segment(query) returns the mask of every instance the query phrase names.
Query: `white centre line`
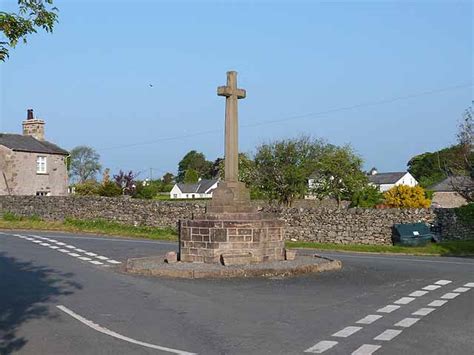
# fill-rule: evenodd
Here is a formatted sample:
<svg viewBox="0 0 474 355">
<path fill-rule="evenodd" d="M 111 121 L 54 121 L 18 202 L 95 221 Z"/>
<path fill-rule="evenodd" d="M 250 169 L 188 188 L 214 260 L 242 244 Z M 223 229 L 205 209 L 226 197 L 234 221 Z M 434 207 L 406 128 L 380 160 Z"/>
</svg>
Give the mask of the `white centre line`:
<svg viewBox="0 0 474 355">
<path fill-rule="evenodd" d="M 451 283 L 453 281 L 447 280 L 440 280 L 434 283 L 437 285 L 446 285 Z"/>
<path fill-rule="evenodd" d="M 409 296 L 414 297 L 419 297 L 424 295 L 428 293 L 428 291 L 424 291 L 418 290 L 419 291 L 415 291 L 410 294 L 409 295 Z"/>
<path fill-rule="evenodd" d="M 434 311 L 436 309 L 432 308 L 421 308 L 416 311 L 412 313 L 412 315 L 425 316 Z"/>
<path fill-rule="evenodd" d="M 400 308 L 400 306 L 396 305 L 388 305 L 384 307 L 377 310 L 377 312 L 384 313 L 390 313 Z"/>
<path fill-rule="evenodd" d="M 471 282 L 467 283 L 464 285 L 465 287 L 474 288 L 474 282 Z"/>
<path fill-rule="evenodd" d="M 31 240 L 35 243 L 42 243 L 42 241 L 40 240 Z"/>
<path fill-rule="evenodd" d="M 60 242 L 56 242 L 56 244 L 61 246 L 65 246 L 67 244 Z"/>
<path fill-rule="evenodd" d="M 76 247 L 72 245 L 65 245 L 66 248 L 76 249 Z"/>
<path fill-rule="evenodd" d="M 443 299 L 453 299 L 458 296 L 459 296 L 459 293 L 455 293 L 452 292 L 444 294 L 439 298 Z"/>
<path fill-rule="evenodd" d="M 106 261 L 112 264 L 121 264 L 121 262 L 120 261 L 112 260 L 108 260 Z"/>
<path fill-rule="evenodd" d="M 339 343 L 336 341 L 321 341 L 319 342 L 313 346 L 305 350 L 304 352 L 309 353 L 318 353 L 316 354 L 322 353 L 327 350 L 333 347 Z"/>
<path fill-rule="evenodd" d="M 89 256 L 96 256 L 99 255 L 91 252 L 90 252 L 88 252 L 84 253 Z"/>
<path fill-rule="evenodd" d="M 462 293 L 467 291 L 471 289 L 466 287 L 465 287 L 461 287 L 456 289 L 452 291 L 454 292 L 458 292 Z"/>
<path fill-rule="evenodd" d="M 82 249 L 76 248 L 76 251 L 80 252 L 85 253 L 86 251 Z"/>
<path fill-rule="evenodd" d="M 404 305 L 409 303 L 413 301 L 416 298 L 410 297 L 403 297 L 394 302 L 396 304 L 402 304 Z"/>
<path fill-rule="evenodd" d="M 195 355 L 197 354 L 170 348 L 152 344 L 136 340 L 122 335 L 99 325 L 75 313 L 71 310 L 64 306 L 58 304 L 57 308 L 89 327 L 97 331 L 102 333 L 113 337 L 119 339 L 132 343 L 146 347 L 176 354 L 181 355 Z"/>
<path fill-rule="evenodd" d="M 414 324 L 420 319 L 418 318 L 411 318 L 407 317 L 409 318 L 404 318 L 404 319 L 393 325 L 403 327 L 407 328 L 410 327 Z"/>
<path fill-rule="evenodd" d="M 334 337 L 340 337 L 345 338 L 353 334 L 362 329 L 362 327 L 353 326 L 349 326 L 331 335 Z"/>
<path fill-rule="evenodd" d="M 110 258 L 103 256 L 98 256 L 95 258 L 102 260 L 107 260 Z"/>
<path fill-rule="evenodd" d="M 69 253 L 70 251 L 66 249 L 58 249 L 58 251 L 65 253 Z"/>
<path fill-rule="evenodd" d="M 48 243 L 40 243 L 41 246 L 50 246 L 50 244 Z"/>
<path fill-rule="evenodd" d="M 363 344 L 363 345 L 353 352 L 352 351 L 351 355 L 370 355 L 372 354 L 381 347 L 381 345 Z"/>
<path fill-rule="evenodd" d="M 373 339 L 376 340 L 385 341 L 389 341 L 391 340 L 397 336 L 402 332 L 401 330 L 389 329 L 388 329 Z"/>
<path fill-rule="evenodd" d="M 49 246 L 49 248 L 53 249 L 57 249 L 60 247 L 56 246 Z"/>
<path fill-rule="evenodd" d="M 68 253 L 69 255 L 75 257 L 79 257 L 80 255 L 81 254 L 73 253 Z"/>
<path fill-rule="evenodd" d="M 367 316 L 361 319 L 356 322 L 358 324 L 370 324 L 383 317 L 382 315 L 367 315 Z"/>
<path fill-rule="evenodd" d="M 427 290 L 430 291 L 435 290 L 441 287 L 440 285 L 429 285 L 427 286 L 422 288 L 423 290 Z"/>
<path fill-rule="evenodd" d="M 86 261 L 89 261 L 93 259 L 86 257 L 85 257 L 78 257 L 78 259 Z"/>
<path fill-rule="evenodd" d="M 103 265 L 103 263 L 99 261 L 91 260 L 92 261 L 88 261 L 91 263 L 97 265 Z"/>
<path fill-rule="evenodd" d="M 433 307 L 438 307 L 443 305 L 449 301 L 443 300 L 436 300 L 427 305 Z"/>
</svg>

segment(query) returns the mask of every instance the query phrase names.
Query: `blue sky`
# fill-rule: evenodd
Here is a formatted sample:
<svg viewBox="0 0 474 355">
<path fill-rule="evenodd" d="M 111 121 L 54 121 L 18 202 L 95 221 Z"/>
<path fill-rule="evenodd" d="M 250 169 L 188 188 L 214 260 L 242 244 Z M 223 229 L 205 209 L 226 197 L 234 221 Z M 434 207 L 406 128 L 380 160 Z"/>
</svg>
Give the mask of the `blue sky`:
<svg viewBox="0 0 474 355">
<path fill-rule="evenodd" d="M 225 72 L 231 69 L 239 72 L 239 86 L 247 90 L 247 99 L 239 101 L 240 126 L 240 151 L 251 152 L 262 142 L 308 134 L 336 144 L 350 143 L 364 159 L 366 169 L 375 166 L 381 171 L 404 170 L 411 156 L 454 144 L 457 122 L 472 100 L 473 56 L 473 10 L 471 1 L 371 1 L 367 2 L 267 1 L 168 1 L 54 1 L 60 10 L 58 23 L 53 34 L 40 33 L 29 38 L 29 42 L 12 50 L 10 60 L 0 64 L 1 85 L 0 132 L 19 132 L 28 107 L 33 108 L 38 116 L 46 120 L 47 139 L 67 149 L 80 145 L 90 145 L 98 150 L 105 168 L 142 171 L 141 177 L 147 177 L 151 167 L 155 176 L 177 169 L 177 163 L 186 152 L 192 149 L 202 151 L 210 161 L 223 154 L 224 99 L 216 95 L 216 87 L 225 84 Z M 2 0 L 1 9 L 13 9 L 16 1 Z"/>
</svg>

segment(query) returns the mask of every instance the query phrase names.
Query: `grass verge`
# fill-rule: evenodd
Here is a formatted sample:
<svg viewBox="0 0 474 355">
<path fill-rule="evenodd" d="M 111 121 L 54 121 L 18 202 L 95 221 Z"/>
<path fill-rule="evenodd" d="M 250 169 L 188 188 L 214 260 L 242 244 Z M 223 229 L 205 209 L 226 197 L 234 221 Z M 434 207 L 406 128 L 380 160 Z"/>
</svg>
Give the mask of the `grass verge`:
<svg viewBox="0 0 474 355">
<path fill-rule="evenodd" d="M 348 245 L 326 243 L 304 242 L 286 242 L 286 246 L 289 248 L 309 248 L 321 250 L 357 252 L 374 253 L 390 253 L 399 254 L 422 255 L 451 256 L 474 256 L 474 240 L 464 240 L 462 241 L 447 241 L 439 243 L 431 243 L 424 246 L 414 247 L 394 246 L 372 245 L 346 244 Z"/>
<path fill-rule="evenodd" d="M 176 241 L 177 237 L 176 231 L 170 228 L 163 228 L 140 226 L 125 225 L 120 223 L 101 220 L 89 220 L 67 219 L 63 222 L 53 221 L 44 221 L 36 217 L 31 218 L 4 216 L 4 218 L 0 218 L 0 229 L 36 230 L 59 231 L 78 233 L 80 232 L 131 237 L 139 237 L 153 239 Z"/>
</svg>

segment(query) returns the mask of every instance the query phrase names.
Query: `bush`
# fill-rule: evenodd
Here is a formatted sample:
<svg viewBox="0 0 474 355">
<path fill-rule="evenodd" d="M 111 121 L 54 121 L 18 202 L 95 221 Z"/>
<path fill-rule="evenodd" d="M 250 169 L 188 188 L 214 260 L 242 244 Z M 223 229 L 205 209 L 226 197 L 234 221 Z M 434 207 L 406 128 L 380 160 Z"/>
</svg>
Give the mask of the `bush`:
<svg viewBox="0 0 474 355">
<path fill-rule="evenodd" d="M 464 223 L 470 225 L 474 225 L 474 203 L 470 203 L 468 204 L 455 209 L 455 212 L 459 219 Z"/>
<path fill-rule="evenodd" d="M 425 190 L 420 186 L 411 187 L 404 185 L 398 185 L 393 187 L 389 190 L 384 193 L 385 204 L 390 207 L 403 208 L 427 208 L 431 206 L 431 201 L 425 197 Z"/>
<path fill-rule="evenodd" d="M 100 195 L 99 194 L 99 190 L 101 186 L 99 183 L 93 180 L 89 180 L 83 183 L 79 183 L 75 185 L 75 194 L 82 196 Z"/>
<path fill-rule="evenodd" d="M 2 219 L 6 221 L 21 221 L 22 219 L 22 217 L 15 214 L 15 213 L 7 211 L 8 212 L 4 212 L 2 216 Z"/>
<path fill-rule="evenodd" d="M 383 201 L 383 194 L 379 190 L 377 186 L 368 185 L 357 191 L 352 195 L 350 207 L 355 207 L 372 208 L 382 203 Z"/>
<path fill-rule="evenodd" d="M 110 181 L 106 182 L 99 186 L 98 193 L 100 196 L 111 197 L 121 196 L 122 194 L 122 189 L 115 183 Z"/>
</svg>

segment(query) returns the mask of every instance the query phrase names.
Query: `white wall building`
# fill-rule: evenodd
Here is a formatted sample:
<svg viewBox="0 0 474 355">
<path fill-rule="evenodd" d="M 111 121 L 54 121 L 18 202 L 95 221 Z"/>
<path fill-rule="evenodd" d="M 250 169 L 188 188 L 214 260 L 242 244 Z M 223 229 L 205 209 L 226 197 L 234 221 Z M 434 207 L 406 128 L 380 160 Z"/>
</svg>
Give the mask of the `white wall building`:
<svg viewBox="0 0 474 355">
<path fill-rule="evenodd" d="M 378 187 L 381 192 L 385 192 L 395 186 L 402 185 L 413 187 L 418 185 L 417 180 L 408 172 L 395 172 L 379 173 L 374 167 L 369 173 L 368 179 L 370 184 Z"/>
<path fill-rule="evenodd" d="M 218 180 L 205 180 L 203 179 L 194 184 L 179 183 L 175 184 L 170 192 L 170 199 L 184 199 L 207 198 L 212 198 L 212 194 L 215 188 L 216 189 L 218 184 Z"/>
</svg>

